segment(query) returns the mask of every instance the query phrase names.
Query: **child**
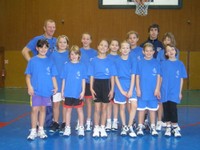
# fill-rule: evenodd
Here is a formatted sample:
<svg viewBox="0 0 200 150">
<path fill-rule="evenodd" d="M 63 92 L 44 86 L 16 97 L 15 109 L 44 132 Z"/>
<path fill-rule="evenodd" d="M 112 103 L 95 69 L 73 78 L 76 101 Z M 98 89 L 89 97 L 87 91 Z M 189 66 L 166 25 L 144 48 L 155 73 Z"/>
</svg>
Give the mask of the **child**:
<svg viewBox="0 0 200 150">
<path fill-rule="evenodd" d="M 69 53 L 67 49 L 68 49 L 68 45 L 69 41 L 68 37 L 64 35 L 62 35 L 57 38 L 57 51 L 54 51 L 50 56 L 50 57 L 56 66 L 58 73 L 58 74 L 56 77 L 57 82 L 58 86 L 58 92 L 52 97 L 53 101 L 53 121 L 50 127 L 50 132 L 55 132 L 59 129 L 60 131 L 58 132 L 63 133 L 64 129 L 65 129 L 65 125 L 66 111 L 65 107 L 63 107 L 63 121 L 59 128 L 59 117 L 60 109 L 59 111 L 60 106 L 60 102 L 64 101 L 63 100 L 61 96 L 61 92 L 62 80 L 60 77 L 61 72 L 64 64 L 67 60 L 68 62 L 68 53 Z"/>
<path fill-rule="evenodd" d="M 164 48 L 167 44 L 171 44 L 175 46 L 176 46 L 176 41 L 174 35 L 170 32 L 168 32 L 164 34 L 163 40 L 162 40 Z M 161 49 L 158 53 L 157 56 L 157 60 L 159 60 L 161 62 L 165 60 L 166 60 L 165 54 L 164 50 L 165 52 L 165 49 Z M 177 59 L 179 59 L 179 51 L 178 49 L 176 56 Z"/>
<path fill-rule="evenodd" d="M 108 58 L 106 56 L 108 49 L 109 44 L 107 40 L 101 40 L 98 46 L 98 56 L 94 58 L 91 60 L 91 64 L 89 69 L 90 81 L 90 88 L 92 96 L 94 100 L 94 108 L 95 106 L 94 115 L 94 124 L 93 137 L 99 137 L 99 136 L 103 137 L 107 137 L 107 134 L 105 130 L 106 118 L 107 111 L 107 106 L 110 101 L 113 97 L 114 89 L 114 76 L 116 71 L 115 70 L 113 62 Z M 101 118 L 101 127 L 99 127 L 99 124 Z"/>
<path fill-rule="evenodd" d="M 155 127 L 155 120 L 156 112 L 158 108 L 158 100 L 160 97 L 160 67 L 159 62 L 155 59 L 153 57 L 154 51 L 155 53 L 154 48 L 152 44 L 150 43 L 146 43 L 143 48 L 144 58 L 139 61 L 138 62 L 137 72 L 136 79 L 136 88 L 138 99 L 138 109 L 139 113 L 138 114 L 138 128 L 137 135 L 144 135 L 143 130 L 143 124 L 145 112 L 145 110 L 148 110 L 150 114 L 150 121 L 151 125 L 150 130 L 152 135 L 158 135 L 158 134 Z"/>
<path fill-rule="evenodd" d="M 157 120 L 156 129 L 157 131 L 161 131 L 162 127 L 165 127 L 166 126 L 164 122 L 162 122 L 163 112 L 163 107 L 161 102 L 159 102 L 158 116 Z M 176 41 L 174 36 L 171 32 L 167 32 L 166 34 L 165 32 L 163 39 L 163 43 L 164 47 L 169 44 L 171 44 L 175 46 L 176 46 Z M 161 62 L 165 60 L 166 60 L 165 53 L 165 49 L 166 48 L 162 49 L 158 52 L 157 56 L 157 60 Z M 179 50 L 177 50 L 176 58 L 179 59 Z M 163 121 L 165 121 L 164 119 Z"/>
<path fill-rule="evenodd" d="M 163 49 L 163 47 L 162 42 L 158 40 L 158 37 L 160 29 L 159 25 L 154 23 L 155 24 L 151 24 L 148 29 L 149 36 L 147 40 L 139 46 L 143 47 L 145 43 L 149 43 L 153 44 L 155 52 L 154 53 L 153 57 L 155 58 L 157 57 L 157 53 L 162 49 Z"/>
<path fill-rule="evenodd" d="M 127 40 L 130 44 L 131 48 L 130 56 L 132 57 L 136 57 L 137 60 L 139 60 L 144 57 L 142 50 L 143 49 L 139 46 L 137 46 L 137 44 L 139 40 L 139 34 L 137 32 L 133 31 L 129 31 L 127 34 Z"/>
<path fill-rule="evenodd" d="M 181 137 L 181 134 L 178 128 L 178 123 L 177 104 L 181 102 L 180 101 L 182 98 L 182 96 L 183 78 L 187 78 L 187 75 L 186 70 L 184 65 L 181 61 L 176 58 L 177 51 L 175 47 L 175 46 L 169 44 L 167 45 L 166 46 L 166 55 L 167 61 L 163 61 L 161 65 L 161 102 L 163 102 L 164 116 L 165 122 L 166 120 L 167 125 L 165 133 L 165 136 L 171 136 L 171 132 L 173 132 L 175 137 Z"/>
<path fill-rule="evenodd" d="M 78 133 L 79 136 L 84 136 L 84 123 L 83 104 L 83 100 L 85 92 L 85 88 L 86 70 L 85 65 L 79 62 L 81 55 L 81 53 L 78 46 L 74 45 L 75 46 L 72 46 L 69 52 L 69 54 L 70 62 L 66 63 L 63 70 L 61 74 L 62 82 L 62 86 L 61 93 L 63 98 L 65 99 L 64 106 L 66 109 L 66 125 L 65 130 L 63 134 L 65 136 L 69 136 L 71 133 L 71 129 L 70 125 L 72 108 L 76 108 L 78 113 L 79 124 Z"/>
<path fill-rule="evenodd" d="M 129 57 L 130 49 L 130 44 L 126 41 L 125 41 L 121 43 L 121 49 L 120 47 L 121 56 L 120 58 L 116 60 L 116 66 L 117 74 L 115 77 L 115 81 L 117 86 L 115 88 L 115 93 L 114 102 L 120 105 L 120 115 L 122 123 L 122 129 L 121 134 L 122 136 L 127 135 L 127 131 L 128 132 L 130 137 L 136 137 L 136 135 L 133 129 L 133 122 L 135 117 L 137 106 L 137 101 L 136 92 L 134 87 L 135 83 L 136 65 L 138 63 L 131 61 L 133 60 Z M 126 103 L 129 103 L 130 106 L 128 127 L 126 125 L 126 120 L 125 109 Z"/>
<path fill-rule="evenodd" d="M 28 93 L 31 97 L 31 104 L 32 108 L 31 113 L 31 125 L 32 127 L 31 132 L 27 138 L 28 139 L 33 140 L 38 136 L 43 139 L 48 137 L 44 131 L 44 125 L 46 109 L 46 106 L 51 106 L 51 96 L 57 92 L 57 84 L 55 76 L 57 75 L 57 71 L 56 68 L 53 63 L 46 55 L 47 51 L 48 51 L 49 45 L 47 41 L 43 39 L 40 40 L 38 40 L 36 48 L 39 54 L 30 59 L 30 61 L 29 61 L 25 72 L 26 76 L 26 82 L 28 89 Z M 39 119 L 39 126 L 38 133 L 36 129 L 37 122 Z"/>
<path fill-rule="evenodd" d="M 91 59 L 97 56 L 97 51 L 90 47 L 90 45 L 92 41 L 92 36 L 88 33 L 83 33 L 82 36 L 81 40 L 83 47 L 81 48 L 80 49 L 82 55 L 81 60 L 81 61 L 85 63 L 87 67 L 89 64 Z M 91 121 L 92 107 L 92 96 L 90 90 L 90 85 L 89 76 L 86 80 L 86 83 L 85 98 L 87 110 L 87 115 L 85 127 L 86 127 L 86 131 L 91 131 L 91 127 L 92 123 Z M 78 122 L 76 130 L 77 128 L 78 130 L 78 126 L 79 124 Z"/>
<path fill-rule="evenodd" d="M 112 131 L 117 131 L 118 127 L 118 104 L 114 103 L 114 102 L 112 99 L 110 103 L 108 103 L 107 110 L 107 118 L 106 127 L 106 131 L 110 131 L 112 128 Z M 114 39 L 112 40 L 111 41 L 109 46 L 110 52 L 107 56 L 109 58 L 114 62 L 120 57 L 118 54 L 119 46 L 120 48 L 119 43 L 119 41 Z M 112 111 L 112 106 L 113 108 L 113 122 L 111 121 Z"/>
</svg>

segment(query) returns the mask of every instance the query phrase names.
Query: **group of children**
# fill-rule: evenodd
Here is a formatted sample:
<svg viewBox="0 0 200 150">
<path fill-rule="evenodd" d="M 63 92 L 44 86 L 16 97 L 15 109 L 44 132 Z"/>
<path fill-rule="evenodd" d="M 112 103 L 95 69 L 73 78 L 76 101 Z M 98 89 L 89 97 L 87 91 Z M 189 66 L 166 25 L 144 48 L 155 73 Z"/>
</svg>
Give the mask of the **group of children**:
<svg viewBox="0 0 200 150">
<path fill-rule="evenodd" d="M 144 135 L 144 126 L 145 114 L 149 114 L 150 122 L 150 131 L 152 135 L 157 135 L 161 128 L 163 120 L 166 124 L 165 136 L 170 136 L 173 132 L 175 137 L 181 137 L 180 130 L 178 123 L 177 105 L 181 101 L 182 95 L 183 78 L 187 77 L 186 71 L 182 62 L 178 60 L 179 52 L 175 45 L 175 40 L 172 33 L 166 33 L 163 39 L 163 43 L 164 47 L 159 47 L 159 44 L 154 46 L 158 39 L 149 39 L 141 47 L 137 45 L 139 38 L 138 33 L 134 31 L 127 32 L 127 40 L 120 43 L 118 40 L 113 39 L 110 43 L 104 39 L 100 41 L 97 47 L 97 51 L 91 48 L 92 36 L 88 33 L 83 33 L 81 41 L 84 47 L 80 48 L 74 44 L 69 50 L 69 40 L 67 36 L 62 35 L 57 38 L 57 51 L 54 51 L 48 58 L 46 55 L 49 45 L 47 41 L 43 39 L 38 40 L 36 48 L 39 53 L 28 62 L 26 73 L 26 81 L 29 95 L 31 96 L 32 109 L 31 114 L 31 121 L 32 129 L 27 139 L 34 140 L 38 135 L 41 139 L 48 137 L 44 131 L 45 107 L 51 105 L 51 98 L 53 102 L 53 122 L 50 128 L 49 132 L 56 132 L 57 130 L 65 136 L 70 136 L 71 132 L 71 116 L 72 108 L 76 108 L 78 115 L 77 124 L 78 136 L 84 136 L 84 130 L 89 131 L 93 129 L 92 137 L 107 137 L 107 131 L 118 131 L 118 111 L 119 111 L 122 127 L 120 135 L 124 136 L 136 137 L 138 135 Z M 159 28 L 156 26 L 151 26 L 148 31 L 154 36 L 155 32 L 158 36 Z M 59 125 L 59 111 L 60 105 L 63 105 L 63 115 L 62 124 Z M 87 113 L 86 123 L 84 127 L 84 120 L 83 106 L 85 102 Z M 138 124 L 136 128 L 135 119 L 137 109 L 138 111 Z M 93 127 L 92 124 L 92 102 L 94 102 Z M 128 123 L 126 120 L 126 107 L 128 111 Z"/>
</svg>

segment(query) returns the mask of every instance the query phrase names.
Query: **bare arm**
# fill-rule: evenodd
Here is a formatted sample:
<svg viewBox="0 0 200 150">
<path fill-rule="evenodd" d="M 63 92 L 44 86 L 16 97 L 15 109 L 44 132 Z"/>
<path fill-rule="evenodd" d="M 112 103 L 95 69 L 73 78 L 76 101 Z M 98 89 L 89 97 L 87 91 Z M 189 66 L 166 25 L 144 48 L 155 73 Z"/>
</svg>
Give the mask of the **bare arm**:
<svg viewBox="0 0 200 150">
<path fill-rule="evenodd" d="M 93 99 L 97 98 L 96 97 L 95 98 L 96 94 L 93 88 L 94 82 L 94 77 L 92 76 L 90 76 L 90 89 Z"/>
<path fill-rule="evenodd" d="M 161 98 L 160 93 L 161 79 L 160 75 L 157 75 L 157 79 L 156 88 L 154 92 L 154 94 L 159 100 Z"/>
<path fill-rule="evenodd" d="M 131 81 L 129 90 L 127 94 L 127 97 L 130 98 L 132 96 L 133 92 L 133 90 L 135 82 L 135 74 L 132 74 L 131 77 Z"/>
<path fill-rule="evenodd" d="M 136 92 L 138 97 L 141 97 L 140 82 L 140 78 L 139 75 L 136 75 Z"/>
<path fill-rule="evenodd" d="M 31 59 L 30 53 L 29 53 L 31 50 L 29 48 L 25 47 L 21 50 L 23 51 L 21 52 L 24 58 L 28 61 Z"/>
<path fill-rule="evenodd" d="M 58 88 L 57 81 L 55 77 L 52 77 L 53 85 L 54 89 L 52 90 L 54 95 L 55 94 L 56 94 L 58 90 Z"/>
<path fill-rule="evenodd" d="M 85 94 L 85 89 L 86 83 L 85 79 L 82 79 L 82 91 L 80 95 L 80 99 L 83 99 Z"/>
<path fill-rule="evenodd" d="M 32 77 L 30 75 L 26 75 L 26 82 L 28 90 L 28 94 L 31 96 L 35 95 L 34 94 L 34 90 L 32 86 L 30 78 Z"/>
<path fill-rule="evenodd" d="M 183 82 L 183 78 L 181 78 L 180 85 L 180 90 L 179 97 L 181 101 L 182 98 L 182 94 Z"/>
<path fill-rule="evenodd" d="M 64 100 L 64 95 L 65 83 L 65 79 L 62 80 L 61 95 Z"/>
<path fill-rule="evenodd" d="M 122 95 L 126 96 L 127 94 L 127 92 L 122 89 L 124 88 L 122 88 L 118 78 L 119 77 L 115 76 L 115 82 L 118 88 Z"/>
<path fill-rule="evenodd" d="M 111 80 L 111 86 L 110 91 L 108 96 L 110 101 L 113 97 L 114 93 L 114 76 L 112 76 L 110 80 Z"/>
</svg>

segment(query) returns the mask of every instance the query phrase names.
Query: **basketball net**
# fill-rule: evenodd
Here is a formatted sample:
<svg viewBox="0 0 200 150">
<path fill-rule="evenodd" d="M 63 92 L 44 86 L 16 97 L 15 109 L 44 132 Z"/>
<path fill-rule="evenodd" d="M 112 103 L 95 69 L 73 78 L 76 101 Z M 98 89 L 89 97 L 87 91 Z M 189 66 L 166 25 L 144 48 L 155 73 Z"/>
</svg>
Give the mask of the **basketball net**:
<svg viewBox="0 0 200 150">
<path fill-rule="evenodd" d="M 134 0 L 134 2 L 136 6 L 136 8 L 135 13 L 140 16 L 146 16 L 148 13 L 148 7 L 150 3 L 150 0 Z"/>
</svg>

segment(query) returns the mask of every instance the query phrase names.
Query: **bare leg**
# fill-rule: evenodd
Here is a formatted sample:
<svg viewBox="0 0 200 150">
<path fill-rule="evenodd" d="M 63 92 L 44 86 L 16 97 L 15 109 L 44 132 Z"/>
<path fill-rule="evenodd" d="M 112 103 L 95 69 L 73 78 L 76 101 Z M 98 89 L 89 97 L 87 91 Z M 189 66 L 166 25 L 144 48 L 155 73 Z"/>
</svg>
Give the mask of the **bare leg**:
<svg viewBox="0 0 200 150">
<path fill-rule="evenodd" d="M 103 111 L 106 110 L 107 110 L 107 105 L 109 104 L 105 103 L 102 103 L 101 114 L 101 125 L 105 126 L 106 122 L 106 119 L 107 111 Z"/>
<path fill-rule="evenodd" d="M 132 126 L 133 124 L 133 122 L 135 118 L 137 107 L 137 101 L 131 101 L 130 105 L 129 103 L 130 107 L 129 118 L 128 126 Z"/>
<path fill-rule="evenodd" d="M 99 126 L 100 117 L 101 109 L 101 103 L 95 103 L 94 106 L 95 106 L 94 115 L 94 124 L 95 126 Z"/>
<path fill-rule="evenodd" d="M 120 115 L 123 127 L 125 124 L 126 126 L 126 121 L 125 108 L 126 104 L 120 104 Z"/>
<path fill-rule="evenodd" d="M 66 126 L 70 126 L 71 118 L 71 116 L 72 108 L 66 108 Z"/>
</svg>

